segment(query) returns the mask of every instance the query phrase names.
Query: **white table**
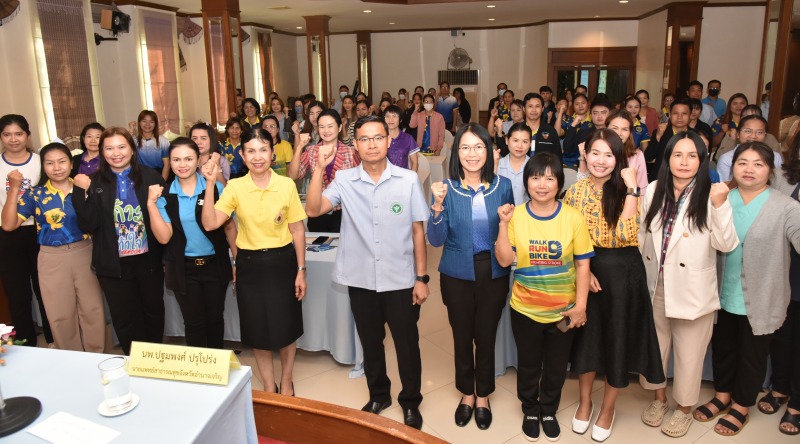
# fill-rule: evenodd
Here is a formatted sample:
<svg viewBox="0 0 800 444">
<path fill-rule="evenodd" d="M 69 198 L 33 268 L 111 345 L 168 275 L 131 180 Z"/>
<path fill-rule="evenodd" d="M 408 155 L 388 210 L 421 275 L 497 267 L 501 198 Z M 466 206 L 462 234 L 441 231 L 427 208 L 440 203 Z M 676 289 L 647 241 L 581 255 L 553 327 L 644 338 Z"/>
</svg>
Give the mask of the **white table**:
<svg viewBox="0 0 800 444">
<path fill-rule="evenodd" d="M 329 351 L 337 362 L 356 365 L 351 377 L 356 377 L 362 374 L 363 351 L 356 330 L 350 307 L 348 289 L 333 282 L 331 278 L 338 248 L 322 252 L 306 252 L 307 280 L 307 293 L 302 302 L 304 333 L 297 341 L 298 348 L 310 351 Z M 184 321 L 178 304 L 173 292 L 165 289 L 165 336 L 185 336 Z M 241 341 L 238 306 L 230 284 L 226 296 L 224 318 L 224 339 L 231 341 Z M 338 238 L 338 234 L 324 233 L 306 233 L 306 237 L 330 236 Z"/>
<path fill-rule="evenodd" d="M 130 412 L 117 417 L 102 417 L 97 410 L 103 399 L 98 363 L 112 355 L 88 353 L 29 347 L 13 346 L 5 355 L 8 364 L 0 368 L 3 395 L 7 398 L 19 396 L 31 396 L 41 400 L 43 412 L 29 428 L 61 411 L 121 432 L 113 443 L 258 443 L 252 406 L 251 369 L 245 366 L 238 370 L 231 370 L 229 384 L 224 386 L 190 383 L 135 377 L 131 377 L 131 390 L 141 398 L 138 406 Z M 7 437 L 4 442 L 43 444 L 41 439 L 23 430 Z"/>
</svg>

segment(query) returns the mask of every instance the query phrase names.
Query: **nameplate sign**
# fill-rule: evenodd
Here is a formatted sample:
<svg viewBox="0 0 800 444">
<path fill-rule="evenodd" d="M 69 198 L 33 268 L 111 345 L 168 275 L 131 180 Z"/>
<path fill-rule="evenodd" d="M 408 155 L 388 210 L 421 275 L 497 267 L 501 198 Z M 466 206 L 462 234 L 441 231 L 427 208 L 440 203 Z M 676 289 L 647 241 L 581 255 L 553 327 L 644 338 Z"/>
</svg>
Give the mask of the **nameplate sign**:
<svg viewBox="0 0 800 444">
<path fill-rule="evenodd" d="M 128 373 L 133 376 L 221 385 L 228 385 L 230 368 L 239 369 L 241 366 L 233 351 L 140 342 L 132 342 L 130 352 Z"/>
</svg>

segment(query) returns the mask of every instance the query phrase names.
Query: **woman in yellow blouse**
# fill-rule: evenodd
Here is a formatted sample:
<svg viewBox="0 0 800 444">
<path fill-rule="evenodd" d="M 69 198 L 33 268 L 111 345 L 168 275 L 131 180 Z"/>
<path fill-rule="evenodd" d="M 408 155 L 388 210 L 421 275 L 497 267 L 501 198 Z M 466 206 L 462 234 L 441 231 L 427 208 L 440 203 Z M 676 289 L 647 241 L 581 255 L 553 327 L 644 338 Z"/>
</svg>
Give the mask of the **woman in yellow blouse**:
<svg viewBox="0 0 800 444">
<path fill-rule="evenodd" d="M 590 264 L 591 274 L 586 326 L 578 332 L 573 348 L 572 369 L 579 374 L 580 403 L 572 422 L 573 430 L 580 435 L 588 430 L 594 408 L 591 399 L 592 386 L 597 371 L 605 375 L 606 381 L 603 403 L 592 430 L 592 439 L 601 443 L 610 436 L 615 414 L 615 403 L 620 389 L 628 386 L 628 373 L 638 373 L 651 383 L 662 383 L 665 379 L 663 371 L 644 265 L 638 246 L 640 190 L 637 185 L 636 170 L 628 167 L 624 145 L 616 133 L 606 128 L 595 132 L 586 145 L 584 157 L 590 176 L 574 184 L 566 193 L 564 202 L 577 209 L 583 214 L 596 254 Z"/>
<path fill-rule="evenodd" d="M 240 316 L 242 343 L 252 346 L 265 391 L 278 391 L 274 376 L 272 350 L 280 350 L 281 368 L 281 394 L 294 395 L 292 373 L 296 349 L 296 341 L 303 333 L 301 301 L 306 291 L 305 260 L 305 232 L 303 221 L 306 216 L 293 181 L 273 172 L 270 166 L 273 154 L 272 138 L 263 128 L 255 127 L 246 131 L 242 136 L 243 159 L 250 172 L 246 175 L 230 181 L 215 205 L 204 205 L 202 212 L 203 227 L 208 231 L 219 228 L 228 220 L 233 212 L 237 212 L 238 234 L 236 239 L 237 253 L 235 260 L 234 279 Z M 210 162 L 201 169 L 206 180 L 214 180 L 218 164 Z M 214 187 L 206 187 L 205 202 L 214 202 Z"/>
</svg>

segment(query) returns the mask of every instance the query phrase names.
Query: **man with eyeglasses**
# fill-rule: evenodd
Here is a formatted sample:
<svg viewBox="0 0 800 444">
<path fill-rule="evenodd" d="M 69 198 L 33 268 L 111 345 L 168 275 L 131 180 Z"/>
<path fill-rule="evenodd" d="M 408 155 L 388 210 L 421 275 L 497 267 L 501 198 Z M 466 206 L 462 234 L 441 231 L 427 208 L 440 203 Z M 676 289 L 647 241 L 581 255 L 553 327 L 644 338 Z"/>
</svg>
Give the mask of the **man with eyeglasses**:
<svg viewBox="0 0 800 444">
<path fill-rule="evenodd" d="M 756 142 L 764 142 L 767 135 L 767 121 L 762 117 L 756 114 L 742 118 L 737 129 L 737 139 L 739 143 Z M 721 155 L 717 163 L 717 170 L 720 176 L 721 181 L 726 182 L 732 180 L 732 162 L 735 149 Z M 782 156 L 778 152 L 773 152 L 775 169 L 779 170 L 783 163 Z"/>
<path fill-rule="evenodd" d="M 307 192 L 306 213 L 312 217 L 329 212 L 336 207 L 342 206 L 341 238 L 333 274 L 334 282 L 348 286 L 351 308 L 364 353 L 364 368 L 370 395 L 369 401 L 361 410 L 378 414 L 392 404 L 389 379 L 387 375 L 384 344 L 385 324 L 388 323 L 394 341 L 402 388 L 398 397 L 406 425 L 420 429 L 423 421 L 419 408 L 421 401 L 421 362 L 417 324 L 421 305 L 429 296 L 425 237 L 422 222 L 429 218 L 429 211 L 416 173 L 388 163 L 389 129 L 384 120 L 377 116 L 364 116 L 355 123 L 355 142 L 362 163 L 354 168 L 340 171 L 326 189 L 321 190 L 325 167 L 333 161 L 334 150 L 322 146 Z"/>
</svg>

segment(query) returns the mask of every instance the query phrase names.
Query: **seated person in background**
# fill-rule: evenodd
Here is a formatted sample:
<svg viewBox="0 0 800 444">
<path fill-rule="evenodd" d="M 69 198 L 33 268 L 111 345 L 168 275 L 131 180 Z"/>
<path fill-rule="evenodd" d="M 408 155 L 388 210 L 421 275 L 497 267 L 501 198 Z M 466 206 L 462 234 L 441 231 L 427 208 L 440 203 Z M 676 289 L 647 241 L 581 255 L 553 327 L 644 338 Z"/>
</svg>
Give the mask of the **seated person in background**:
<svg viewBox="0 0 800 444">
<path fill-rule="evenodd" d="M 572 102 L 574 113 L 570 115 L 567 112 L 567 104 L 561 101 L 558 107 L 556 120 L 559 124 L 556 127 L 560 138 L 563 137 L 570 127 L 575 127 L 579 130 L 590 130 L 592 127 L 592 122 L 589 115 L 589 106 L 588 98 L 583 94 L 576 94 Z"/>
<path fill-rule="evenodd" d="M 383 116 L 388 128 L 390 142 L 387 155 L 388 159 L 393 165 L 412 170 L 417 172 L 417 159 L 419 150 L 414 139 L 407 133 L 400 131 L 399 127 L 403 112 L 401 108 L 396 105 L 390 105 L 384 112 Z"/>
<path fill-rule="evenodd" d="M 759 142 L 764 143 L 767 135 L 767 121 L 759 115 L 752 114 L 741 119 L 739 128 L 736 128 L 737 145 L 749 142 Z M 735 148 L 718 157 L 717 168 L 721 181 L 726 182 L 732 180 L 732 161 L 735 150 Z M 783 160 L 781 155 L 773 150 L 775 168 L 780 168 L 783 164 Z"/>
<path fill-rule="evenodd" d="M 697 80 L 692 80 L 689 84 L 687 95 L 689 99 L 702 99 L 703 84 Z M 718 117 L 710 105 L 703 104 L 703 109 L 700 116 L 700 120 L 711 126 Z"/>
<path fill-rule="evenodd" d="M 703 109 L 703 103 L 698 99 L 690 99 L 691 111 L 690 113 L 689 128 L 696 129 L 698 133 L 703 134 L 706 139 L 710 141 L 713 140 L 713 132 L 712 127 L 699 119 Z M 707 144 L 709 151 L 711 150 L 711 145 Z"/>
<path fill-rule="evenodd" d="M 503 95 L 503 101 L 494 104 L 497 108 L 497 112 L 498 118 L 503 121 L 507 121 L 511 119 L 510 110 L 510 106 L 515 98 L 514 92 L 510 90 L 506 90 Z"/>
<path fill-rule="evenodd" d="M 738 144 L 736 128 L 731 128 L 727 133 L 723 139 L 714 155 L 714 159 L 719 160 L 720 156 L 728 152 L 733 151 Z M 775 152 L 781 152 L 781 146 L 777 139 L 771 133 L 767 132 L 763 142 Z M 750 104 L 745 107 L 741 112 L 741 118 L 751 115 L 766 117 L 761 114 L 761 109 L 758 105 Z"/>
<path fill-rule="evenodd" d="M 607 99 L 605 95 L 597 95 L 591 106 L 590 116 L 591 126 L 580 130 L 578 126 L 571 125 L 566 132 L 563 145 L 564 153 L 564 164 L 573 167 L 577 167 L 579 162 L 580 154 L 579 145 L 589 139 L 596 129 L 601 129 L 605 128 L 607 118 L 613 107 Z"/>
<path fill-rule="evenodd" d="M 511 181 L 514 200 L 514 205 L 520 205 L 526 203 L 526 188 L 523 178 L 525 166 L 528 161 L 531 147 L 532 139 L 531 129 L 524 123 L 517 123 L 510 127 L 508 134 L 505 138 L 509 152 L 496 163 L 497 167 L 496 174 L 507 178 Z"/>
</svg>

